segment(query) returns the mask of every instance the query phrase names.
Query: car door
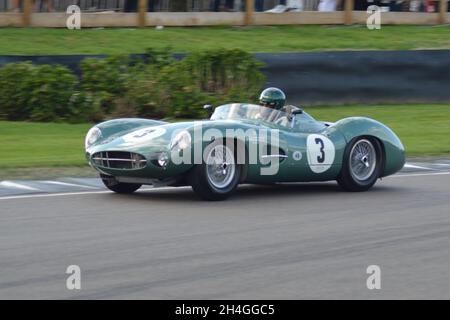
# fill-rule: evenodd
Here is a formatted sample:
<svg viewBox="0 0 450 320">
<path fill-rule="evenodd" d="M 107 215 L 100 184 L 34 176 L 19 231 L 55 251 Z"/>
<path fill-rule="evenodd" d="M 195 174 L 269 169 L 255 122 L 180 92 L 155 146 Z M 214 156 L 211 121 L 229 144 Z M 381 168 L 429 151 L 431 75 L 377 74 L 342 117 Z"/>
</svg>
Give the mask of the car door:
<svg viewBox="0 0 450 320">
<path fill-rule="evenodd" d="M 287 157 L 283 167 L 280 167 L 280 178 L 284 181 L 317 181 L 335 179 L 340 169 L 340 160 L 336 157 L 340 157 L 342 150 L 345 146 L 345 141 L 343 137 L 340 133 L 321 122 L 315 120 L 305 112 L 294 116 L 292 125 L 290 130 L 285 133 L 285 139 L 288 146 Z"/>
</svg>

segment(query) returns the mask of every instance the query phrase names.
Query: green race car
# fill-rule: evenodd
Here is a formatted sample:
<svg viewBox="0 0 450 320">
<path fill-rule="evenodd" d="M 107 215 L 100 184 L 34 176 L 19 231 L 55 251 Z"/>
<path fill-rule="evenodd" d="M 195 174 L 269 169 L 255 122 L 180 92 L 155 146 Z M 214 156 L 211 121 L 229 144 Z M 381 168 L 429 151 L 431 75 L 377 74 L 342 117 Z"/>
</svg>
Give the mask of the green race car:
<svg viewBox="0 0 450 320">
<path fill-rule="evenodd" d="M 103 122 L 90 129 L 85 142 L 87 162 L 96 169 L 107 188 L 118 193 L 132 193 L 145 184 L 157 186 L 181 186 L 190 185 L 201 198 L 208 200 L 221 200 L 227 198 L 240 183 L 263 184 L 282 182 L 300 182 L 336 180 L 343 189 L 350 191 L 365 191 L 372 187 L 378 178 L 393 174 L 401 169 L 405 162 L 404 146 L 394 132 L 380 122 L 365 117 L 349 117 L 333 123 L 317 121 L 304 111 L 295 107 L 279 110 L 252 104 L 233 103 L 216 107 L 209 120 L 171 123 L 156 120 L 138 119 L 119 119 Z"/>
</svg>

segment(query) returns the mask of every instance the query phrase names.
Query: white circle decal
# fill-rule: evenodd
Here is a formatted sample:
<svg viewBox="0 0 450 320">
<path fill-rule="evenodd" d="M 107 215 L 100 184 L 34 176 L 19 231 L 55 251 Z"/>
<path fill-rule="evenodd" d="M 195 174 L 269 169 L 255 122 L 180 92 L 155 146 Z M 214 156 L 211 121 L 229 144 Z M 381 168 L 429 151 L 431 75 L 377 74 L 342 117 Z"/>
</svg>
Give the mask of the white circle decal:
<svg viewBox="0 0 450 320">
<path fill-rule="evenodd" d="M 125 142 L 138 142 L 150 140 L 161 136 L 166 132 L 166 128 L 156 127 L 148 127 L 140 129 L 127 134 L 122 137 Z"/>
<path fill-rule="evenodd" d="M 292 157 L 293 155 L 293 159 L 296 161 L 300 161 L 302 158 L 302 153 L 299 151 L 294 151 Z"/>
<path fill-rule="evenodd" d="M 311 169 L 315 173 L 322 173 L 329 169 L 333 163 L 335 156 L 335 147 L 332 141 L 326 137 L 322 135 L 312 134 L 307 137 L 307 157 L 308 163 Z"/>
</svg>

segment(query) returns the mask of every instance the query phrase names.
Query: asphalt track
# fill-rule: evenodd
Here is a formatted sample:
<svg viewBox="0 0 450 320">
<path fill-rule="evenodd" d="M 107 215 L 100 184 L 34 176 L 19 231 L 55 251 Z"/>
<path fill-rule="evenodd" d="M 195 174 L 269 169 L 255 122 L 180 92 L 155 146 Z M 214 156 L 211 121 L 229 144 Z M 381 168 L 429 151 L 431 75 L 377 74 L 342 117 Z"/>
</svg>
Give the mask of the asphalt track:
<svg viewBox="0 0 450 320">
<path fill-rule="evenodd" d="M 0 299 L 291 299 L 450 299 L 450 172 L 445 170 L 407 170 L 400 174 L 380 180 L 371 191 L 363 193 L 343 193 L 334 182 L 269 186 L 241 186 L 233 197 L 223 202 L 203 202 L 198 200 L 189 188 L 146 189 L 133 195 L 119 195 L 101 190 L 52 194 L 30 194 L 0 197 Z M 67 290 L 66 285 L 66 267 L 75 264 L 81 267 L 81 290 Z M 368 290 L 366 267 L 377 264 L 381 269 L 381 290 Z"/>
</svg>

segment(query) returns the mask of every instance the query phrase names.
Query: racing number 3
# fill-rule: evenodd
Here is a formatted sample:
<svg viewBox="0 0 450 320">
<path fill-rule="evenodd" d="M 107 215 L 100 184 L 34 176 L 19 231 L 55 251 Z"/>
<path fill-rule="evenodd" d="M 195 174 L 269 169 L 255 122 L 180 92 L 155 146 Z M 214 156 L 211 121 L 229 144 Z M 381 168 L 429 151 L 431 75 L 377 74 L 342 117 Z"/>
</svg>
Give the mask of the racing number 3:
<svg viewBox="0 0 450 320">
<path fill-rule="evenodd" d="M 322 173 L 328 170 L 333 164 L 335 157 L 335 147 L 333 143 L 330 139 L 325 136 L 317 134 L 309 134 L 306 140 L 308 165 L 309 165 L 312 172 L 317 173 Z"/>
<path fill-rule="evenodd" d="M 319 163 L 323 163 L 325 160 L 324 143 L 322 139 L 320 138 L 316 138 L 315 141 L 315 143 L 319 145 L 320 143 L 320 150 L 319 150 L 321 154 L 320 156 L 317 156 L 317 162 Z"/>
</svg>

